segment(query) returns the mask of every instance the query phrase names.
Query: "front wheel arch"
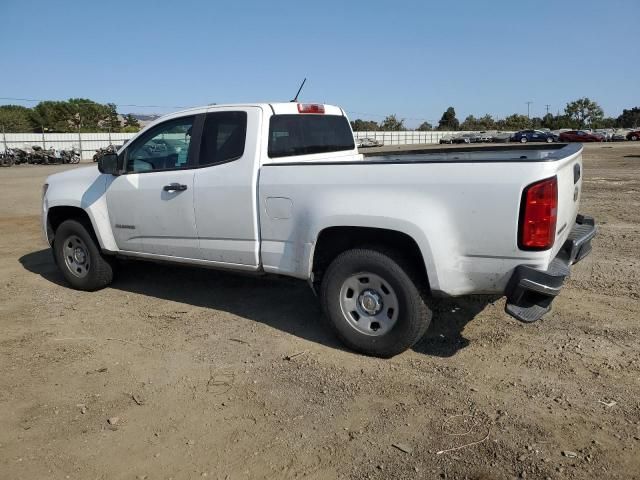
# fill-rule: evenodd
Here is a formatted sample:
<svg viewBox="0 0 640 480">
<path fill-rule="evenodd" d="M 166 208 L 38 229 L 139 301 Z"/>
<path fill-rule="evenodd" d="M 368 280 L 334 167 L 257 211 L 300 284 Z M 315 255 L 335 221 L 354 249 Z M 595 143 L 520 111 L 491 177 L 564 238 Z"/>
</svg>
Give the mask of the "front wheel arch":
<svg viewBox="0 0 640 480">
<path fill-rule="evenodd" d="M 48 209 L 46 221 L 47 235 L 47 239 L 50 245 L 52 245 L 54 241 L 56 232 L 61 224 L 67 220 L 74 220 L 78 221 L 84 225 L 97 243 L 100 246 L 91 218 L 85 210 L 79 207 L 67 206 L 55 206 Z"/>
</svg>

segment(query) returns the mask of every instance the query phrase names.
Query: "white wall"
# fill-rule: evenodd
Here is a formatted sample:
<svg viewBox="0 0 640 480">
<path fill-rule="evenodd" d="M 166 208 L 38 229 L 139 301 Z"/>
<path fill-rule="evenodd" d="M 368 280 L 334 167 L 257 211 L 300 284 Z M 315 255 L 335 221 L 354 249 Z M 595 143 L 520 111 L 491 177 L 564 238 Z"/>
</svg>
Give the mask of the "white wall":
<svg viewBox="0 0 640 480">
<path fill-rule="evenodd" d="M 133 137 L 135 133 L 47 133 L 43 134 L 37 133 L 6 133 L 4 137 L 0 136 L 0 151 L 13 147 L 22 148 L 29 148 L 34 145 L 61 150 L 66 150 L 74 148 L 82 149 L 82 159 L 90 160 L 97 149 L 111 144 L 120 145 Z M 385 145 L 424 144 L 439 143 L 440 138 L 446 135 L 456 135 L 469 132 L 423 131 L 397 131 L 393 132 L 371 131 L 369 132 L 354 132 L 355 138 L 373 138 L 380 141 Z"/>
<path fill-rule="evenodd" d="M 354 133 L 355 138 L 372 138 L 381 142 L 385 145 L 427 144 L 437 144 L 441 138 L 447 135 L 451 136 L 466 133 L 473 133 L 465 131 L 456 131 L 452 132 L 444 131 L 371 131 L 366 132 L 360 131 Z"/>
<path fill-rule="evenodd" d="M 105 147 L 110 144 L 121 145 L 127 140 L 133 137 L 135 133 L 52 133 L 38 134 L 40 133 L 6 133 L 3 137 L 0 132 L 0 152 L 5 149 L 14 147 L 19 148 L 29 148 L 33 145 L 37 145 L 48 149 L 52 147 L 58 150 L 68 150 L 74 148 L 82 149 L 82 159 L 92 159 L 93 155 L 98 148 Z"/>
</svg>

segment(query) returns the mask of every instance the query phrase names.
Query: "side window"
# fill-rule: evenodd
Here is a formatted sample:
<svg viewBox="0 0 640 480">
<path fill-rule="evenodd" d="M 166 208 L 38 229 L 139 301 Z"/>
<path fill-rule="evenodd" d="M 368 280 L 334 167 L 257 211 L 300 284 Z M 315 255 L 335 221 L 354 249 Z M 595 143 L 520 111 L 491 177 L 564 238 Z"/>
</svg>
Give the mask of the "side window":
<svg viewBox="0 0 640 480">
<path fill-rule="evenodd" d="M 205 120 L 201 141 L 199 160 L 199 166 L 212 165 L 231 161 L 242 157 L 245 148 L 247 124 L 247 113 L 239 111 L 230 111 L 226 112 L 218 112 L 208 113 Z"/>
<path fill-rule="evenodd" d="M 131 173 L 147 172 L 157 170 L 179 169 L 188 167 L 189 150 L 193 125 L 195 116 L 174 119 L 158 125 L 138 139 L 126 149 L 126 172 Z"/>
</svg>

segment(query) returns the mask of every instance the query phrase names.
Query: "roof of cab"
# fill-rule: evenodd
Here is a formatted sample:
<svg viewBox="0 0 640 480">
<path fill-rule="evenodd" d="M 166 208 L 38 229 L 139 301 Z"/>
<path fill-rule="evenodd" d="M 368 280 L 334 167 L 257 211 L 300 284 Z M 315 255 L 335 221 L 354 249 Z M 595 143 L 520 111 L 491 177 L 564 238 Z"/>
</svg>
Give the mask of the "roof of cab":
<svg viewBox="0 0 640 480">
<path fill-rule="evenodd" d="M 148 130 L 151 127 L 170 119 L 184 116 L 190 114 L 197 115 L 211 110 L 218 109 L 240 108 L 247 107 L 260 107 L 266 112 L 271 112 L 275 115 L 278 114 L 299 114 L 297 104 L 315 104 L 324 106 L 325 115 L 337 115 L 346 116 L 344 111 L 339 107 L 331 105 L 308 102 L 288 102 L 266 103 L 261 103 L 224 104 L 214 104 L 203 106 L 194 107 L 170 113 L 162 116 L 147 125 L 142 131 Z"/>
<path fill-rule="evenodd" d="M 341 108 L 337 106 L 312 102 L 258 102 L 255 103 L 221 104 L 214 104 L 189 108 L 171 113 L 162 117 L 175 116 L 180 116 L 191 113 L 199 113 L 211 109 L 222 108 L 226 109 L 231 108 L 254 107 L 260 107 L 266 110 L 270 110 L 275 114 L 299 114 L 297 104 L 312 104 L 323 105 L 325 110 L 325 114 L 330 115 L 340 115 L 344 116 L 345 112 Z"/>
</svg>

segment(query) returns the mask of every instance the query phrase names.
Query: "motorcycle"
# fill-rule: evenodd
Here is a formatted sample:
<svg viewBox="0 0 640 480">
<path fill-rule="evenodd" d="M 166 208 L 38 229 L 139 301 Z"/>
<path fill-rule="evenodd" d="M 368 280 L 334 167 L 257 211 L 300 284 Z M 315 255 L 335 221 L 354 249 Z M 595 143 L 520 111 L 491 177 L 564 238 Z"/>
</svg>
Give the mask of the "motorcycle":
<svg viewBox="0 0 640 480">
<path fill-rule="evenodd" d="M 3 167 L 9 167 L 14 165 L 15 163 L 15 154 L 12 149 L 7 149 L 2 153 L 0 153 L 0 166 Z"/>
<path fill-rule="evenodd" d="M 119 147 L 115 145 L 111 144 L 106 147 L 102 147 L 96 150 L 96 152 L 93 157 L 93 161 L 96 162 L 103 156 L 110 153 L 117 153 Z"/>
<path fill-rule="evenodd" d="M 12 148 L 14 159 L 16 165 L 22 164 L 28 162 L 29 154 L 26 150 L 18 148 Z"/>
<path fill-rule="evenodd" d="M 70 150 L 60 150 L 60 157 L 63 164 L 76 164 L 80 162 L 81 158 L 80 152 L 75 146 Z"/>
<path fill-rule="evenodd" d="M 32 148 L 33 152 L 29 158 L 28 163 L 35 164 L 48 164 L 57 163 L 58 158 L 54 149 L 52 148 L 46 149 L 46 150 L 39 146 L 33 144 Z"/>
</svg>

